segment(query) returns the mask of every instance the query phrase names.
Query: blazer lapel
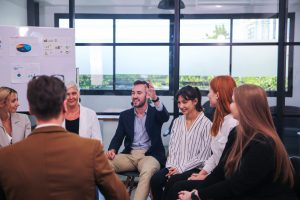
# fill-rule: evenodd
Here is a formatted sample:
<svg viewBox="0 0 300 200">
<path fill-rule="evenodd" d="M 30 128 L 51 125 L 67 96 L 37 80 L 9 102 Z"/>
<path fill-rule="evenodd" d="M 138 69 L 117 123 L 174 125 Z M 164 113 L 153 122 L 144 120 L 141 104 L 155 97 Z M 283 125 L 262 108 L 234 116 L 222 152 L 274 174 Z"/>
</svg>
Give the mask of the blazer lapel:
<svg viewBox="0 0 300 200">
<path fill-rule="evenodd" d="M 12 126 L 13 126 L 20 122 L 19 116 L 14 113 L 11 113 L 11 120 Z"/>
<path fill-rule="evenodd" d="M 79 136 L 83 137 L 84 136 L 83 132 L 84 134 L 84 127 L 86 124 L 85 120 L 84 122 L 84 117 L 82 116 L 86 116 L 85 111 L 86 110 L 81 108 L 83 107 L 80 105 L 80 109 L 79 124 Z"/>
<path fill-rule="evenodd" d="M 148 104 L 147 117 L 146 115 L 146 120 L 145 124 L 146 130 L 149 136 L 151 135 L 149 134 L 151 134 L 149 130 L 150 128 L 150 123 L 153 113 L 153 108 L 149 105 Z"/>
<path fill-rule="evenodd" d="M 128 121 L 127 121 L 129 125 L 129 135 L 133 142 L 134 134 L 134 129 L 135 117 L 134 108 L 132 108 L 132 112 L 130 112 L 130 114 L 128 118 Z"/>
<path fill-rule="evenodd" d="M 22 125 L 21 121 L 19 117 L 20 116 L 14 113 L 11 113 L 11 122 L 13 130 L 12 139 L 14 144 L 15 141 L 23 140 L 21 139 L 25 138 L 25 133 L 22 129 L 24 128 L 20 127 Z"/>
</svg>

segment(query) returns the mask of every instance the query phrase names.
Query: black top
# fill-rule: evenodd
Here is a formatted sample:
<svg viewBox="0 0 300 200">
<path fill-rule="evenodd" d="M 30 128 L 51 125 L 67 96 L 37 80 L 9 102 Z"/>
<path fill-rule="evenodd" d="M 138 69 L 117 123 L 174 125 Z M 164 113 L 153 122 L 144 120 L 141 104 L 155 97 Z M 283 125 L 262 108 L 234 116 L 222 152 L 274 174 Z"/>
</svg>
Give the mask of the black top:
<svg viewBox="0 0 300 200">
<path fill-rule="evenodd" d="M 291 199 L 289 200 L 297 199 L 294 192 L 289 187 L 278 182 L 274 182 L 273 178 L 275 170 L 275 158 L 273 141 L 261 134 L 256 135 L 254 139 L 249 144 L 244 151 L 239 170 L 233 173 L 230 178 L 225 178 L 224 167 L 228 155 L 234 142 L 236 134 L 234 130 L 234 134 L 230 134 L 222 156 L 218 165 L 212 173 L 200 185 L 199 183 L 198 191 L 200 198 L 204 200 L 209 199 L 217 200 L 218 199 L 240 199 Z"/>
<path fill-rule="evenodd" d="M 66 130 L 68 130 L 70 132 L 77 134 L 79 134 L 79 118 L 78 118 L 74 120 L 67 120 L 66 118 L 65 123 Z"/>
</svg>

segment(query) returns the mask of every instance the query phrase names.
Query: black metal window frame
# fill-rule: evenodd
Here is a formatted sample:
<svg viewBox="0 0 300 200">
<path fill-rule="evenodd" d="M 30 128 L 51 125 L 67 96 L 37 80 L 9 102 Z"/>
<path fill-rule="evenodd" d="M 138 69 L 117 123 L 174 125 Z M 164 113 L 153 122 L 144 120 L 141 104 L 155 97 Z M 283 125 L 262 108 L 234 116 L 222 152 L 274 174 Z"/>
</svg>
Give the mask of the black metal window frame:
<svg viewBox="0 0 300 200">
<path fill-rule="evenodd" d="M 75 19 L 113 19 L 113 43 L 76 43 L 76 46 L 113 46 L 113 90 L 97 90 L 89 89 L 91 90 L 81 89 L 81 95 L 126 95 L 130 94 L 130 90 L 118 90 L 115 88 L 116 78 L 115 80 L 116 72 L 116 46 L 169 46 L 170 53 L 169 56 L 169 90 L 158 90 L 156 94 L 166 96 L 172 96 L 175 94 L 174 87 L 174 82 L 173 74 L 174 72 L 172 67 L 174 63 L 173 57 L 175 44 L 174 41 L 174 14 L 79 14 L 81 13 L 75 14 Z M 119 19 L 170 19 L 170 43 L 119 43 L 115 42 L 116 29 L 115 22 Z M 245 13 L 241 14 L 181 14 L 180 19 L 230 19 L 230 41 L 225 43 L 179 43 L 179 46 L 230 46 L 229 55 L 229 71 L 231 76 L 232 68 L 232 48 L 235 46 L 278 46 L 280 42 L 246 42 L 244 43 L 232 41 L 233 33 L 233 20 L 238 19 L 263 19 L 278 18 L 278 13 Z M 299 45 L 298 42 L 294 42 L 295 17 L 295 13 L 289 13 L 288 18 L 290 19 L 289 42 L 285 43 L 289 50 L 288 65 L 288 80 L 287 91 L 285 92 L 285 96 L 290 97 L 292 96 L 293 84 L 293 53 L 294 45 Z M 59 19 L 69 19 L 69 15 L 65 13 L 55 13 L 54 17 L 55 27 L 59 27 Z M 277 96 L 277 91 L 267 91 L 268 96 L 273 97 Z M 203 95 L 207 95 L 208 91 L 206 90 L 201 91 Z"/>
</svg>

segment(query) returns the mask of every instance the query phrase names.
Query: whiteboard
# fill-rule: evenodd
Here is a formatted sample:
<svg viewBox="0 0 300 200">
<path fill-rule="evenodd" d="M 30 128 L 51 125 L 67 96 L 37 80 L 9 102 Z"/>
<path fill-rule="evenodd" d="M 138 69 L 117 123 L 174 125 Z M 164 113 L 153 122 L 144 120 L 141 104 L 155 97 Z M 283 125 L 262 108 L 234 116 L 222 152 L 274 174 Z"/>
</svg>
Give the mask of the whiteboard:
<svg viewBox="0 0 300 200">
<path fill-rule="evenodd" d="M 19 101 L 20 105 L 17 111 L 28 111 L 28 104 L 26 96 L 27 86 L 28 81 L 34 76 L 41 75 L 63 75 L 65 83 L 76 80 L 75 55 L 75 33 L 74 29 L 65 28 L 39 27 L 24 27 L 0 26 L 0 86 L 6 86 L 15 89 L 18 93 Z"/>
</svg>

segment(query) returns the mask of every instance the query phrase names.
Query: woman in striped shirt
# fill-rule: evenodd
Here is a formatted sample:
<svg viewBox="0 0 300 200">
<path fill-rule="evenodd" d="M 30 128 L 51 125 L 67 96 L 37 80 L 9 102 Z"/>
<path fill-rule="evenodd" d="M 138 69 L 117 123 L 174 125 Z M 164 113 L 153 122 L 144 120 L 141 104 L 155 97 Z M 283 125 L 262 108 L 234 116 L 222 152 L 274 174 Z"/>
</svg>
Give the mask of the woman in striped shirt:
<svg viewBox="0 0 300 200">
<path fill-rule="evenodd" d="M 181 180 L 185 180 L 192 174 L 200 171 L 204 164 L 205 160 L 207 160 L 211 154 L 210 144 L 211 140 L 210 132 L 211 130 L 211 121 L 203 114 L 201 103 L 201 95 L 199 90 L 197 87 L 185 86 L 178 91 L 176 95 L 178 106 L 183 115 L 175 119 L 172 127 L 169 148 L 169 154 L 167 159 L 166 168 L 164 168 L 154 174 L 151 180 L 151 190 L 154 200 L 162 199 L 164 187 L 166 192 L 169 188 L 168 185 Z"/>
</svg>

